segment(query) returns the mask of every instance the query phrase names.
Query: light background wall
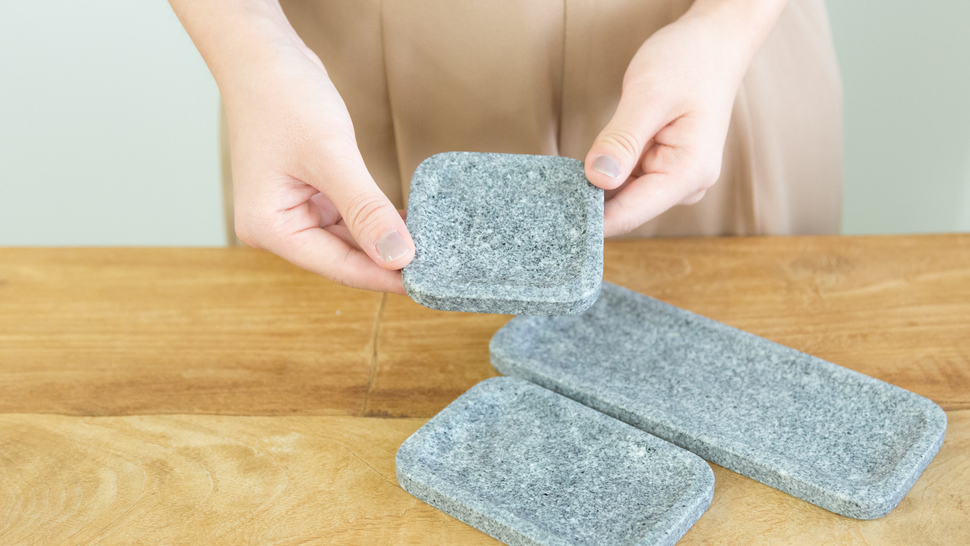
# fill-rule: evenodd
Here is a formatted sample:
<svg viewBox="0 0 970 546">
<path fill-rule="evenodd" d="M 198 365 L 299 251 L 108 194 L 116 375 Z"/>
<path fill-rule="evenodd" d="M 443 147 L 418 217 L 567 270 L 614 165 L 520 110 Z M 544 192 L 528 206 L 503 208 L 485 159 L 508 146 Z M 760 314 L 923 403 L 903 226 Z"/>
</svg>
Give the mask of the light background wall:
<svg viewBox="0 0 970 546">
<path fill-rule="evenodd" d="M 218 135 L 218 91 L 206 66 L 165 0 L 101 0 L 91 1 L 51 0 L 4 2 L 0 11 L 0 245 L 222 245 L 225 241 L 221 212 Z"/>
<path fill-rule="evenodd" d="M 165 1 L 100 0 L 96 2 L 52 0 L 45 2 L 7 2 L 0 11 L 0 245 L 222 245 L 224 238 L 219 188 L 217 117 L 218 91 L 196 51 Z M 845 194 L 843 228 L 845 233 L 882 233 L 970 231 L 970 31 L 970 2 L 885 0 L 833 0 L 828 2 L 845 87 Z"/>
<path fill-rule="evenodd" d="M 843 79 L 844 93 L 845 182 L 844 191 L 843 232 L 848 233 L 888 233 L 970 231 L 970 2 L 946 0 L 831 0 L 827 1 Z"/>
</svg>

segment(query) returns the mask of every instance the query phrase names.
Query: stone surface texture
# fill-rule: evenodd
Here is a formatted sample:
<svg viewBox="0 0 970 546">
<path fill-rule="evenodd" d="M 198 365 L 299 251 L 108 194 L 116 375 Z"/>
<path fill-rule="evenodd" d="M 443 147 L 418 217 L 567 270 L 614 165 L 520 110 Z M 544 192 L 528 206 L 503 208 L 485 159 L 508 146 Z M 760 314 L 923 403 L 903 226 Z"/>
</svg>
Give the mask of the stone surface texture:
<svg viewBox="0 0 970 546">
<path fill-rule="evenodd" d="M 879 518 L 896 506 L 939 450 L 946 427 L 946 416 L 939 406 L 919 395 L 606 282 L 599 300 L 583 314 L 570 317 L 525 317 L 513 319 L 494 336 L 490 345 L 492 363 L 499 372 L 537 383 L 691 451 L 708 460 L 834 512 L 859 519 Z"/>
<path fill-rule="evenodd" d="M 415 244 L 415 258 L 402 272 L 407 294 L 418 303 L 434 309 L 524 315 L 562 315 L 582 312 L 596 300 L 602 280 L 603 258 L 603 191 L 587 182 L 582 162 L 563 157 L 463 152 L 451 152 L 434 155 L 421 163 L 412 177 L 406 222 Z"/>
<path fill-rule="evenodd" d="M 438 414 L 401 445 L 396 457 L 397 480 L 413 496 L 510 545 L 673 545 L 711 504 L 714 485 L 713 471 L 702 459 L 669 443 L 534 384 L 514 378 L 493 378 L 477 384 Z"/>
</svg>

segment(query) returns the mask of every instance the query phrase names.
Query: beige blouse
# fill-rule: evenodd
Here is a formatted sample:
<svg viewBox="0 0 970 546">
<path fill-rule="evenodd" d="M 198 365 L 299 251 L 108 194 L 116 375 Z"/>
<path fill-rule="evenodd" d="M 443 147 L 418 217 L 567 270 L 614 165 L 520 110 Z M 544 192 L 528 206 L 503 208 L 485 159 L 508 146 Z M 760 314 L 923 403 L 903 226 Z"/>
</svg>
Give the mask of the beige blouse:
<svg viewBox="0 0 970 546">
<path fill-rule="evenodd" d="M 404 207 L 412 172 L 423 159 L 436 153 L 456 150 L 561 155 L 583 160 L 595 137 L 611 118 L 619 99 L 623 74 L 634 53 L 651 34 L 687 11 L 690 0 L 504 0 L 474 1 L 440 0 L 283 0 L 283 6 L 296 31 L 320 57 L 346 103 L 353 120 L 360 150 L 374 178 L 395 205 Z M 838 233 L 841 213 L 841 86 L 824 0 L 792 0 L 748 69 L 735 103 L 719 181 L 697 205 L 678 206 L 634 231 L 631 236 L 736 235 Z M 233 234 L 227 138 L 222 138 L 229 230 Z"/>
</svg>

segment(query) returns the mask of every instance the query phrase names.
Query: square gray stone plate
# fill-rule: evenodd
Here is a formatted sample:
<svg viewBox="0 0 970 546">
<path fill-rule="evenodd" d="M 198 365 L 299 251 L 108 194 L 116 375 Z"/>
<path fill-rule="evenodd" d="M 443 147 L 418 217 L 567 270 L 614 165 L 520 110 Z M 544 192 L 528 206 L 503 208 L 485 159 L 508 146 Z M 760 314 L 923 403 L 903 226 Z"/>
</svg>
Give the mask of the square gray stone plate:
<svg viewBox="0 0 970 546">
<path fill-rule="evenodd" d="M 462 152 L 449 152 L 432 156 L 420 164 L 411 180 L 406 222 L 415 244 L 415 258 L 402 272 L 407 295 L 420 304 L 433 309 L 523 315 L 561 315 L 582 312 L 596 300 L 602 280 L 603 258 L 603 191 L 587 182 L 582 162 L 564 157 Z"/>
<path fill-rule="evenodd" d="M 494 378 L 482 382 L 466 392 L 406 440 L 396 454 L 397 481 L 410 494 L 509 545 L 619 545 L 638 546 L 674 544 L 706 510 L 713 498 L 714 472 L 702 459 L 669 443 L 545 389 L 515 378 Z"/>
<path fill-rule="evenodd" d="M 935 455 L 943 441 L 947 418 L 939 406 L 919 395 L 606 282 L 598 302 L 580 316 L 555 318 L 514 318 L 493 337 L 490 347 L 492 365 L 503 374 L 523 378 L 558 392 L 691 451 L 708 460 L 834 512 L 859 519 L 880 518 L 897 505 Z"/>
</svg>

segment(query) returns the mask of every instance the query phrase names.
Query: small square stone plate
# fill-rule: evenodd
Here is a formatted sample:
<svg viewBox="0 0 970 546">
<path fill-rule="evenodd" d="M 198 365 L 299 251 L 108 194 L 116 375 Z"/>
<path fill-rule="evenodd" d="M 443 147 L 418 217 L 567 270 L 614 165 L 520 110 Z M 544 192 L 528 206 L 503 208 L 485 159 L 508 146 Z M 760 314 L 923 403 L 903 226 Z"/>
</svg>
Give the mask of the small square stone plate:
<svg viewBox="0 0 970 546">
<path fill-rule="evenodd" d="M 490 346 L 492 364 L 503 374 L 523 378 L 563 394 L 689 450 L 706 459 L 836 513 L 860 519 L 875 519 L 894 509 L 938 451 L 944 438 L 947 417 L 940 407 L 924 397 L 795 350 L 605 282 L 599 301 L 584 313 L 573 317 L 514 318 L 493 337 Z"/>
<path fill-rule="evenodd" d="M 403 443 L 396 455 L 397 480 L 408 493 L 509 545 L 619 545 L 638 546 L 674 544 L 706 510 L 712 500 L 714 481 L 712 470 L 700 457 L 541 387 L 513 378 L 494 378 L 479 383 L 439 413 Z"/>
<path fill-rule="evenodd" d="M 523 315 L 562 315 L 582 312 L 596 300 L 602 280 L 603 260 L 603 191 L 587 181 L 582 161 L 562 157 L 464 152 L 449 152 L 432 156 L 420 164 L 411 180 L 406 223 L 415 244 L 415 258 L 402 272 L 407 295 L 420 304 L 433 309 Z"/>
</svg>

